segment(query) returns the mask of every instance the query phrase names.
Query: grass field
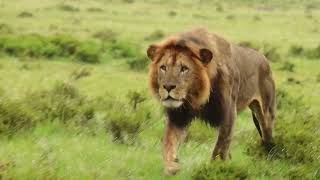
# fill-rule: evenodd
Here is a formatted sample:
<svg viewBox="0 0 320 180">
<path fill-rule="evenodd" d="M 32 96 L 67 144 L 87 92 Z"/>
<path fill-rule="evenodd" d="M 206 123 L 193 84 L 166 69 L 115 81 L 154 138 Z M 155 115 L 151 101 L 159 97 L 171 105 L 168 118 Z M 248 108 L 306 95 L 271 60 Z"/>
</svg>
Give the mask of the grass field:
<svg viewBox="0 0 320 180">
<path fill-rule="evenodd" d="M 0 0 L 0 179 L 320 179 L 320 21 L 320 0 L 307 1 L 287 0 L 279 2 L 275 0 L 228 0 L 223 2 L 204 0 L 195 1 L 187 0 L 144 0 L 96 0 L 92 1 L 78 0 L 14 0 L 8 1 Z M 231 150 L 232 160 L 228 162 L 209 162 L 217 131 L 196 120 L 190 128 L 188 136 L 179 153 L 182 171 L 174 177 L 163 176 L 163 169 L 161 144 L 165 117 L 162 108 L 151 96 L 148 90 L 147 66 L 149 62 L 144 55 L 148 45 L 158 41 L 168 35 L 185 30 L 195 26 L 203 26 L 233 42 L 256 48 L 270 59 L 277 88 L 278 110 L 276 121 L 276 147 L 269 152 L 264 152 L 248 110 L 240 114 L 237 119 Z"/>
</svg>

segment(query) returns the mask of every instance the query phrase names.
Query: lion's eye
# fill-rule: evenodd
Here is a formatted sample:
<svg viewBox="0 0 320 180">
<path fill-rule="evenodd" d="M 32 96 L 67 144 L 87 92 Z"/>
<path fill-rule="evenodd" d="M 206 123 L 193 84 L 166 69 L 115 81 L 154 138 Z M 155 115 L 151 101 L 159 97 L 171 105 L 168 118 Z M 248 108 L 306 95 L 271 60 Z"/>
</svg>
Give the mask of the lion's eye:
<svg viewBox="0 0 320 180">
<path fill-rule="evenodd" d="M 164 73 L 166 70 L 166 66 L 165 65 L 161 65 L 160 67 L 160 71 L 161 69 Z"/>
<path fill-rule="evenodd" d="M 185 66 L 182 66 L 180 72 L 183 73 L 184 73 L 188 72 L 189 68 Z"/>
</svg>

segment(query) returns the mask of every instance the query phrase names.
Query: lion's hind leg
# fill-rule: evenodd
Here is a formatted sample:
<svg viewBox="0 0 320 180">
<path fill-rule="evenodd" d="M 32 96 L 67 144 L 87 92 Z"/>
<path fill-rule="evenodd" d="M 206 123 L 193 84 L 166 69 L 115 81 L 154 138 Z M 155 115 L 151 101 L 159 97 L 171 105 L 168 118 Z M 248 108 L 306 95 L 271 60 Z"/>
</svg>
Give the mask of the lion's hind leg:
<svg viewBox="0 0 320 180">
<path fill-rule="evenodd" d="M 254 100 L 249 106 L 252 112 L 253 118 L 253 120 L 259 133 L 262 138 L 262 140 L 263 144 L 268 145 L 272 144 L 273 142 L 273 136 L 274 118 L 274 114 L 273 107 L 265 107 L 264 109 L 262 103 L 257 100 Z"/>
</svg>

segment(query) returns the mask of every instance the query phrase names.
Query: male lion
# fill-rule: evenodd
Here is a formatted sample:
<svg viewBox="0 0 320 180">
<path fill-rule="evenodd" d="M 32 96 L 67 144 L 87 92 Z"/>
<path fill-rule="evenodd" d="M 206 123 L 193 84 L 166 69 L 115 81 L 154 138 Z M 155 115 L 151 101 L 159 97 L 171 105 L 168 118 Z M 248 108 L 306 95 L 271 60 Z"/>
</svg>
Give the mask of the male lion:
<svg viewBox="0 0 320 180">
<path fill-rule="evenodd" d="M 258 130 L 264 144 L 268 144 L 272 143 L 272 133 L 274 125 L 275 113 L 275 85 L 269 65 L 265 56 L 252 49 L 242 47 L 228 42 L 222 38 L 212 33 L 203 28 L 198 28 L 170 37 L 158 44 L 151 45 L 147 51 L 147 55 L 152 61 L 149 72 L 150 80 L 150 87 L 152 92 L 159 100 L 166 109 L 168 119 L 166 123 L 166 127 L 164 141 L 164 154 L 165 170 L 166 174 L 174 174 L 180 170 L 177 160 L 176 152 L 179 144 L 186 135 L 185 131 L 188 126 L 195 117 L 198 117 L 213 127 L 218 127 L 219 133 L 215 147 L 212 154 L 212 159 L 219 157 L 224 160 L 230 158 L 229 149 L 235 119 L 238 113 L 245 109 L 248 105 L 251 110 L 254 123 Z"/>
</svg>

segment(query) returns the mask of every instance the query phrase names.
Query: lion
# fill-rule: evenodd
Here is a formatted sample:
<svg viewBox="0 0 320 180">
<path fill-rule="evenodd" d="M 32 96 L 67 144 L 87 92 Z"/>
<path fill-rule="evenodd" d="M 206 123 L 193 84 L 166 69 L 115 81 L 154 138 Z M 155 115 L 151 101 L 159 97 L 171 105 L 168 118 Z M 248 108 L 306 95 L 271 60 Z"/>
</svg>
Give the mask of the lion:
<svg viewBox="0 0 320 180">
<path fill-rule="evenodd" d="M 276 104 L 275 93 L 275 85 L 267 58 L 263 55 L 255 50 L 239 46 L 229 42 L 204 28 L 196 28 L 189 31 L 180 33 L 170 37 L 159 43 L 150 45 L 147 51 L 147 55 L 151 61 L 149 68 L 149 85 L 152 93 L 160 102 L 164 106 L 167 116 L 165 132 L 163 143 L 163 154 L 165 169 L 165 173 L 169 175 L 174 175 L 180 170 L 180 166 L 177 160 L 177 150 L 179 145 L 186 136 L 186 132 L 189 125 L 196 117 L 201 119 L 211 126 L 217 128 L 219 132 L 215 146 L 212 153 L 212 159 L 219 158 L 223 160 L 231 159 L 231 155 L 229 151 L 235 119 L 238 113 L 242 111 L 248 106 L 251 110 L 254 123 L 262 139 L 262 143 L 266 145 L 273 143 L 273 132 L 275 117 L 275 108 Z"/>
</svg>

